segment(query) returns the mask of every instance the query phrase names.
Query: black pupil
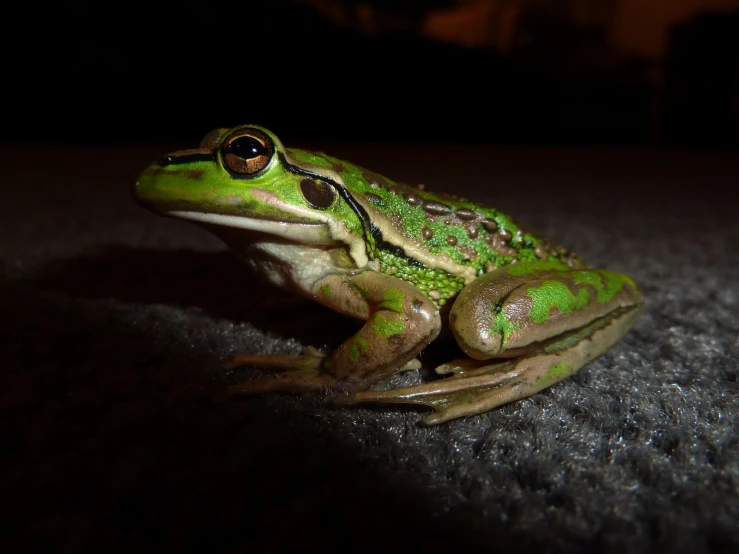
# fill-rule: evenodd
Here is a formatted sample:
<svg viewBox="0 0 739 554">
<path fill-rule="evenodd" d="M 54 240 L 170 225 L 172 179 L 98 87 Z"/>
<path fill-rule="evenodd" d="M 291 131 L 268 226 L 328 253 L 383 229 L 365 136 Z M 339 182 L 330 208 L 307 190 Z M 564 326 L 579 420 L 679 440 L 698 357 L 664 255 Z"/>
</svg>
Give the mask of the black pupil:
<svg viewBox="0 0 739 554">
<path fill-rule="evenodd" d="M 256 158 L 260 156 L 270 156 L 270 150 L 264 146 L 261 142 L 254 138 L 248 136 L 244 136 L 236 139 L 229 143 L 226 148 L 226 152 L 247 160 Z"/>
</svg>

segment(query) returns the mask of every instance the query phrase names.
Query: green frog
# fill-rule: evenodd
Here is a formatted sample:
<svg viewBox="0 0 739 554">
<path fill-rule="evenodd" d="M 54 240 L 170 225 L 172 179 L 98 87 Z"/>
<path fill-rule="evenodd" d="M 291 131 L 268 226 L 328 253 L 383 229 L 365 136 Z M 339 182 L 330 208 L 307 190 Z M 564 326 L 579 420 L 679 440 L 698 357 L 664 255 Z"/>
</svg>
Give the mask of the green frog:
<svg viewBox="0 0 739 554">
<path fill-rule="evenodd" d="M 433 409 L 423 421 L 427 426 L 483 412 L 529 396 L 566 378 L 616 344 L 634 323 L 644 300 L 635 282 L 627 276 L 605 270 L 586 268 L 577 255 L 522 227 L 500 211 L 448 194 L 431 193 L 423 185 L 409 186 L 323 153 L 285 147 L 273 132 L 252 124 L 228 129 L 217 129 L 204 137 L 198 148 L 169 153 L 143 171 L 135 186 L 134 199 L 154 212 L 196 223 L 216 235 L 255 272 L 280 289 L 301 294 L 359 322 L 358 330 L 328 355 L 310 346 L 300 355 L 235 355 L 229 367 L 245 364 L 272 368 L 269 374 L 229 388 L 231 395 L 276 392 L 304 393 L 328 388 L 336 392 L 332 401 L 342 405 L 370 402 L 422 404 Z M 400 371 L 420 368 L 419 354 L 432 340 L 451 335 L 467 357 L 449 361 L 434 369 L 442 377 L 420 385 L 375 391 L 372 387 Z"/>
</svg>

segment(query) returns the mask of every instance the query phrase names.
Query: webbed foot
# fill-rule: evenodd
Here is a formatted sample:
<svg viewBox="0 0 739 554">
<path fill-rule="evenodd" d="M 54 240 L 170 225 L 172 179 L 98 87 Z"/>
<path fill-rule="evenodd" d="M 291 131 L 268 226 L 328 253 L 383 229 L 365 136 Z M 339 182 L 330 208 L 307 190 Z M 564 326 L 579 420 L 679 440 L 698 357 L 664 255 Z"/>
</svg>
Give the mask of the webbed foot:
<svg viewBox="0 0 739 554">
<path fill-rule="evenodd" d="M 252 394 L 267 392 L 302 392 L 315 390 L 335 384 L 335 378 L 319 370 L 326 355 L 314 347 L 308 346 L 304 350 L 302 355 L 279 355 L 241 354 L 233 356 L 224 366 L 229 369 L 245 365 L 252 365 L 280 372 L 276 374 L 257 378 L 228 387 L 228 396 Z"/>
<path fill-rule="evenodd" d="M 321 369 L 322 364 L 327 355 L 312 346 L 308 346 L 304 350 L 302 355 L 255 355 L 247 354 L 234 356 L 225 366 L 230 369 L 245 365 L 252 365 L 274 370 L 280 373 L 254 379 L 229 387 L 228 392 L 229 396 L 244 394 L 255 394 L 265 392 L 306 392 L 337 385 L 339 380 Z M 420 369 L 422 363 L 416 357 L 397 370 L 407 371 Z"/>
<path fill-rule="evenodd" d="M 459 362 L 468 360 L 457 360 L 449 364 L 443 364 L 441 372 L 437 367 L 437 373 L 455 373 L 452 377 L 419 385 L 383 391 L 362 391 L 334 397 L 331 401 L 338 405 L 350 405 L 368 402 L 417 404 L 428 406 L 436 410 L 422 420 L 425 425 L 434 425 L 452 419 L 484 412 L 513 399 L 519 376 L 513 368 L 515 362 L 509 361 L 483 365 L 473 360 L 464 365 L 467 372 L 462 371 Z M 458 371 L 449 368 L 454 366 Z"/>
</svg>

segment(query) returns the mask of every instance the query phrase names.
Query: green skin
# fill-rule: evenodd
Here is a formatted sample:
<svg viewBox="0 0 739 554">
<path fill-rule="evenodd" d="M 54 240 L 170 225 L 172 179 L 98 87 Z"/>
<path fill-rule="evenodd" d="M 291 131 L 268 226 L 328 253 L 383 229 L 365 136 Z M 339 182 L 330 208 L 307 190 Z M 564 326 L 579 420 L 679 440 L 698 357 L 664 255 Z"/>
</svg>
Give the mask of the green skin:
<svg viewBox="0 0 739 554">
<path fill-rule="evenodd" d="M 372 401 L 424 404 L 435 409 L 423 422 L 432 424 L 482 412 L 535 393 L 569 376 L 617 343 L 633 324 L 644 300 L 632 278 L 609 271 L 586 269 L 574 254 L 518 227 L 507 215 L 460 198 L 403 185 L 326 154 L 285 148 L 274 134 L 261 127 L 249 125 L 228 129 L 219 129 L 206 136 L 198 149 L 176 152 L 145 169 L 133 190 L 137 202 L 159 214 L 191 220 L 219 236 L 247 265 L 278 287 L 301 294 L 364 323 L 356 333 L 327 356 L 310 347 L 300 356 L 239 355 L 229 365 L 249 364 L 270 367 L 278 372 L 229 388 L 232 394 L 312 391 L 328 386 L 341 391 L 333 400 L 341 405 Z M 378 392 L 366 390 L 396 372 L 421 367 L 415 356 L 447 329 L 469 357 L 437 366 L 436 373 L 452 375 L 423 385 Z"/>
</svg>

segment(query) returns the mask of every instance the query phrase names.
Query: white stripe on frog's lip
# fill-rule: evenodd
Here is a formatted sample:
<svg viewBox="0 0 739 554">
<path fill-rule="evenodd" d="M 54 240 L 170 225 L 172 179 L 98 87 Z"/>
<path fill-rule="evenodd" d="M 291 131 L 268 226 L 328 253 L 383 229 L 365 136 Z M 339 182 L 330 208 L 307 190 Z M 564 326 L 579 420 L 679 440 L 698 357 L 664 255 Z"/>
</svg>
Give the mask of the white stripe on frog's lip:
<svg viewBox="0 0 739 554">
<path fill-rule="evenodd" d="M 331 238 L 326 225 L 321 223 L 307 223 L 287 222 L 212 213 L 206 213 L 190 211 L 167 211 L 167 215 L 187 220 L 220 226 L 255 231 L 266 233 L 282 237 L 298 243 L 329 246 L 336 245 L 337 241 Z"/>
</svg>

